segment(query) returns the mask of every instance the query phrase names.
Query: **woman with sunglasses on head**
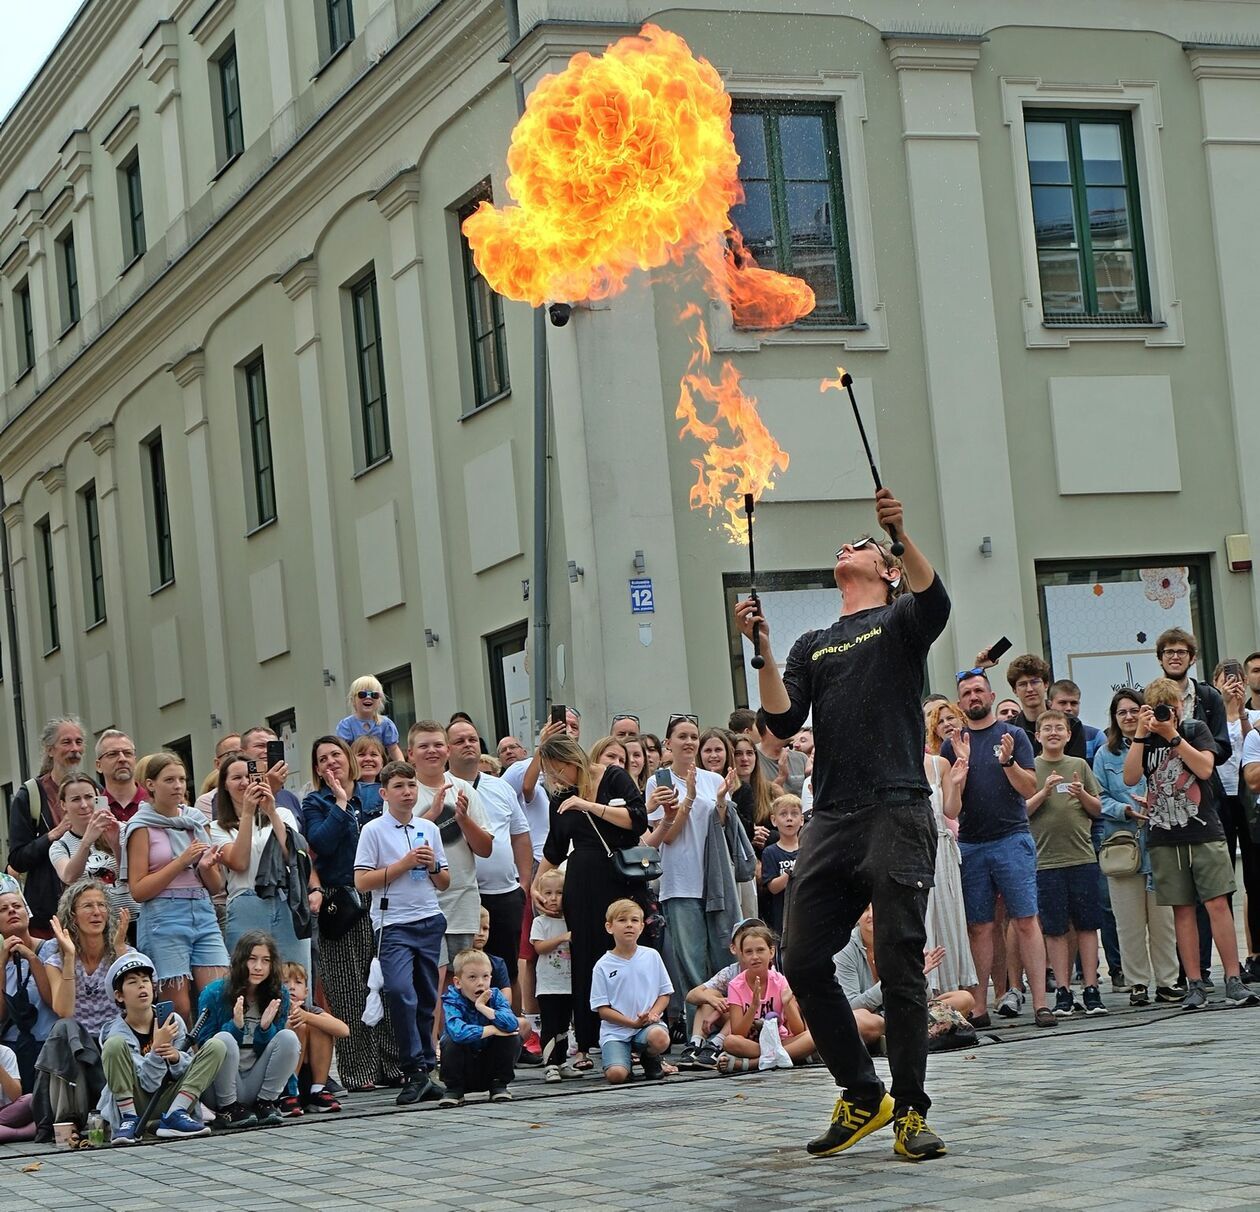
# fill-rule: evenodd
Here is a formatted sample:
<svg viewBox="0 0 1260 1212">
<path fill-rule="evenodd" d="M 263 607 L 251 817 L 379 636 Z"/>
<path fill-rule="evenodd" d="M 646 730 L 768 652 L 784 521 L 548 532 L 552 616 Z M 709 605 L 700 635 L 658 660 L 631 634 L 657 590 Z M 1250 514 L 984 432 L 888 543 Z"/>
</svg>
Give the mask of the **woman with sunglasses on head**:
<svg viewBox="0 0 1260 1212">
<path fill-rule="evenodd" d="M 722 823 L 740 779 L 733 768 L 724 776 L 696 767 L 701 739 L 696 715 L 683 713 L 670 716 L 664 737 L 672 759 L 669 771 L 658 771 L 649 785 L 647 804 L 649 822 L 653 825 L 645 844 L 660 847 L 662 872 L 659 894 L 668 927 L 667 960 L 675 988 L 686 991 L 702 983 L 718 969 L 729 950 L 730 922 L 721 922 L 706 913 L 707 867 L 704 854 L 710 820 L 716 812 Z M 689 1031 L 695 1007 L 687 1005 L 687 1026 Z"/>
<path fill-rule="evenodd" d="M 601 1022 L 590 1006 L 592 972 L 597 961 L 614 943 L 604 924 L 607 907 L 620 898 L 640 899 L 644 886 L 624 880 L 613 863 L 612 852 L 637 846 L 648 825 L 643 796 L 627 773 L 617 765 L 597 766 L 572 737 L 561 731 L 543 737 L 537 750 L 550 794 L 550 827 L 533 885 L 537 890 L 541 875 L 565 864 L 563 915 L 570 932 L 570 971 L 575 1041 L 579 1053 L 561 1071 L 571 1076 L 594 1067 L 586 1054 L 598 1042 Z M 536 913 L 546 913 L 538 893 L 534 894 Z"/>
<path fill-rule="evenodd" d="M 758 626 L 765 665 L 759 672 L 759 697 L 771 731 L 783 740 L 794 735 L 811 714 L 815 733 L 814 814 L 793 877 L 785 941 L 786 974 L 825 1063 L 842 1091 L 828 1128 L 806 1147 L 816 1157 L 836 1154 L 893 1120 L 896 1154 L 914 1161 L 941 1156 L 947 1148 L 926 1123 L 927 991 L 923 976 L 927 902 L 935 871 L 937 837 L 924 765 L 923 672 L 929 649 L 949 621 L 950 599 L 928 559 L 904 532 L 902 506 L 885 487 L 875 493 L 878 525 L 905 545 L 901 559 L 870 536 L 843 545 L 837 553 L 833 579 L 842 596 L 837 623 L 798 638 L 780 672 L 767 623 L 755 598 L 736 604 L 738 629 L 749 638 Z M 832 956 L 844 946 L 867 904 L 873 904 L 893 1093 L 889 1096 L 860 1037 L 849 1002 L 836 982 Z"/>
<path fill-rule="evenodd" d="M 1180 1003 L 1186 991 L 1179 987 L 1179 970 L 1173 910 L 1157 902 L 1147 844 L 1146 779 L 1128 787 L 1123 776 L 1124 760 L 1136 733 L 1143 698 L 1140 691 L 1121 687 L 1112 697 L 1106 739 L 1094 755 L 1093 770 L 1100 789 L 1102 835 L 1100 844 L 1105 847 L 1109 838 L 1122 833 L 1133 837 L 1133 843 L 1112 843 L 1136 851 L 1131 872 L 1106 876 L 1118 936 L 1123 970 L 1131 983 L 1130 1005 L 1145 1006 L 1153 999 L 1165 1003 Z"/>
<path fill-rule="evenodd" d="M 349 745 L 363 736 L 372 736 L 381 742 L 390 760 L 403 761 L 404 756 L 400 747 L 398 730 L 394 722 L 385 713 L 385 697 L 383 688 L 378 679 L 369 674 L 355 679 L 350 688 L 348 702 L 351 714 L 342 718 L 334 732 Z"/>
</svg>

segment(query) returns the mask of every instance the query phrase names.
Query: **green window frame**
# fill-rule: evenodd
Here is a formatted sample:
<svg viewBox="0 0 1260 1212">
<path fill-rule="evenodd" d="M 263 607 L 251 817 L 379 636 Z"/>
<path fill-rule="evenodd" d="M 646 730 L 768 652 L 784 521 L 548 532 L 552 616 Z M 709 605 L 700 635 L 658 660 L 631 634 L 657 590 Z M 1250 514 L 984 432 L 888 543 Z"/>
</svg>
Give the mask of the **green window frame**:
<svg viewBox="0 0 1260 1212">
<path fill-rule="evenodd" d="M 154 572 L 156 578 L 155 589 L 159 589 L 173 582 L 175 577 L 168 491 L 162 438 L 160 432 L 147 442 L 147 453 L 149 464 L 153 532 Z"/>
<path fill-rule="evenodd" d="M 818 303 L 813 313 L 798 322 L 798 327 L 855 327 L 856 307 L 843 184 L 843 173 L 835 104 L 748 99 L 736 99 L 732 108 L 732 124 L 741 158 L 739 173 L 746 200 L 731 210 L 731 217 L 760 266 L 804 278 L 814 288 Z"/>
<path fill-rule="evenodd" d="M 335 53 L 354 38 L 355 34 L 352 0 L 327 0 L 327 17 L 330 55 Z"/>
<path fill-rule="evenodd" d="M 103 622 L 106 617 L 106 604 L 98 500 L 95 486 L 93 482 L 86 486 L 80 493 L 84 531 L 84 549 L 87 567 L 87 605 L 89 612 L 89 626 Z"/>
<path fill-rule="evenodd" d="M 472 412 L 510 394 L 510 385 L 506 345 L 506 327 L 501 296 L 492 289 L 475 264 L 471 248 L 462 230 L 464 221 L 476 210 L 482 200 L 491 201 L 489 189 L 481 191 L 458 209 L 457 215 L 466 300 L 474 391 Z"/>
<path fill-rule="evenodd" d="M 1093 324 L 1139 324 L 1152 322 L 1149 280 L 1142 222 L 1140 190 L 1131 113 L 1125 110 L 1054 110 L 1033 107 L 1024 110 L 1025 132 L 1044 323 L 1050 326 Z M 1100 151 L 1109 127 L 1115 129 L 1115 158 L 1087 158 L 1087 150 Z M 1049 155 L 1057 134 L 1063 159 L 1034 159 L 1035 150 Z M 1079 306 L 1070 306 L 1072 298 L 1079 298 Z M 1042 150 L 1032 146 L 1040 139 Z"/>
<path fill-rule="evenodd" d="M 25 279 L 17 287 L 14 292 L 17 314 L 18 355 L 20 376 L 28 372 L 33 366 L 35 359 L 33 320 L 33 313 L 29 281 Z"/>
<path fill-rule="evenodd" d="M 54 556 L 50 520 L 47 515 L 36 523 L 35 528 L 38 540 L 43 582 L 43 592 L 45 655 L 49 655 L 60 647 L 58 606 Z"/>
<path fill-rule="evenodd" d="M 146 240 L 141 173 L 138 153 L 137 151 L 121 169 L 124 180 L 124 192 L 126 207 L 126 234 L 128 238 L 128 264 L 143 254 L 147 249 Z"/>
<path fill-rule="evenodd" d="M 243 368 L 253 488 L 253 529 L 273 521 L 277 517 L 273 459 L 264 360 L 261 354 Z"/>
<path fill-rule="evenodd" d="M 68 330 L 80 320 L 80 305 L 78 288 L 77 263 L 73 230 L 68 230 L 58 243 L 65 296 L 65 312 L 64 327 Z"/>
<path fill-rule="evenodd" d="M 224 156 L 225 163 L 240 155 L 244 150 L 243 127 L 240 93 L 239 72 L 236 47 L 234 41 L 218 58 L 218 69 L 223 130 Z"/>
<path fill-rule="evenodd" d="M 364 466 L 369 467 L 388 457 L 391 452 L 387 393 L 381 334 L 379 300 L 376 277 L 373 270 L 350 289 L 354 325 Z"/>
</svg>

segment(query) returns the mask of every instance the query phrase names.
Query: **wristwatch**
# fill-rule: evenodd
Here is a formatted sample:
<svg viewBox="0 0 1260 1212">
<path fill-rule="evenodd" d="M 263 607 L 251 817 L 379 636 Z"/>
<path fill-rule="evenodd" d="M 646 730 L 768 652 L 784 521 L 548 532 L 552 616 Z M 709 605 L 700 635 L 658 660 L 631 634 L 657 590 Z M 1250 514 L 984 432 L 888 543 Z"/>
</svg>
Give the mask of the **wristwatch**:
<svg viewBox="0 0 1260 1212">
<path fill-rule="evenodd" d="M 1015 765 L 1015 759 L 1012 754 L 1012 757 L 1005 761 L 999 763 L 1002 768 L 1009 768 Z"/>
<path fill-rule="evenodd" d="M 1168 748 L 1174 748 L 1180 745 L 1183 739 L 1180 734 L 1176 734 L 1167 742 Z"/>
</svg>

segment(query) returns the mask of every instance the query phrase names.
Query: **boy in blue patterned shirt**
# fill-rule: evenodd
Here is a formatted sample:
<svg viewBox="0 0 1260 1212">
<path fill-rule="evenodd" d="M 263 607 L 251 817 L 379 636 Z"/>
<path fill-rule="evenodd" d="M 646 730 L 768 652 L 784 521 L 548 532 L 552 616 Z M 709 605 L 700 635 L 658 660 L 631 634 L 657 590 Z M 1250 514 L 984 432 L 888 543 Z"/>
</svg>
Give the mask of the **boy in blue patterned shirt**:
<svg viewBox="0 0 1260 1212">
<path fill-rule="evenodd" d="M 453 982 L 443 995 L 444 1030 L 441 1047 L 441 1075 L 446 1091 L 438 1105 L 444 1107 L 463 1105 L 465 1093 L 488 1090 L 492 1102 L 506 1102 L 512 1099 L 509 1087 L 514 1078 L 514 1067 L 520 1048 L 519 1022 L 501 990 L 493 986 L 490 958 L 481 950 L 468 949 L 458 953 L 453 962 Z"/>
</svg>

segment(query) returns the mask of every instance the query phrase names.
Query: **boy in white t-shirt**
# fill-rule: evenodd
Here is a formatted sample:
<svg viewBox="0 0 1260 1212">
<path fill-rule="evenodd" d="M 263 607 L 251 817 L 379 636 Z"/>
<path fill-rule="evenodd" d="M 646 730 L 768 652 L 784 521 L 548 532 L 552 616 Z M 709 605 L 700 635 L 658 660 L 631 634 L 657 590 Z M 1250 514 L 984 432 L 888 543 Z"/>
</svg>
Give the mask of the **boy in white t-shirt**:
<svg viewBox="0 0 1260 1212">
<path fill-rule="evenodd" d="M 600 1044 L 604 1075 L 610 1084 L 621 1084 L 630 1078 L 633 1052 L 638 1052 L 646 1080 L 661 1080 L 664 1076 L 661 1054 L 669 1048 L 669 1033 L 662 1021 L 673 987 L 660 955 L 650 948 L 637 946 L 644 924 L 642 908 L 635 902 L 626 898 L 615 900 L 606 911 L 606 929 L 614 940 L 614 949 L 597 960 L 592 974 L 591 1007 L 601 1018 Z"/>
<path fill-rule="evenodd" d="M 568 1034 L 572 1019 L 571 974 L 571 933 L 563 915 L 564 871 L 550 868 L 536 879 L 535 890 L 542 910 L 531 921 L 529 938 L 538 956 L 536 971 L 536 993 L 541 1019 L 542 1060 L 545 1067 L 544 1080 L 550 1083 L 560 1082 L 564 1076 L 580 1076 L 580 1072 L 566 1065 Z"/>
</svg>

